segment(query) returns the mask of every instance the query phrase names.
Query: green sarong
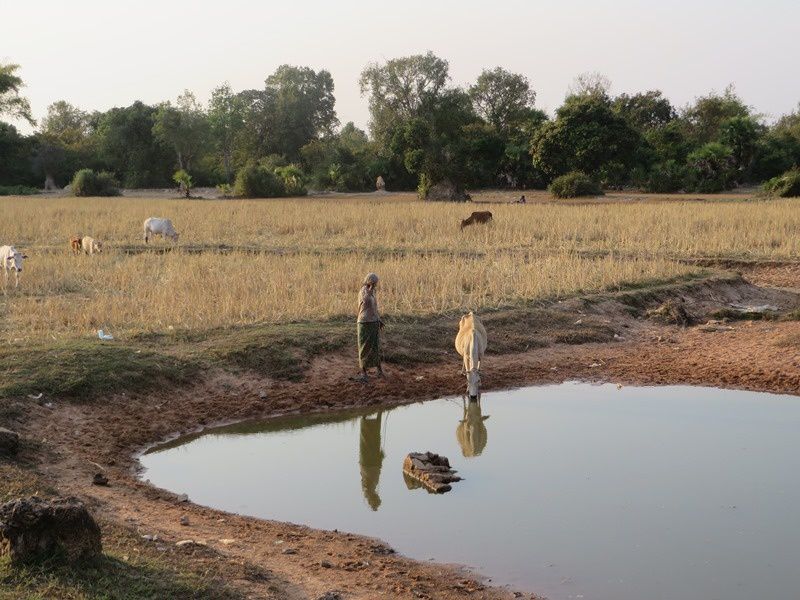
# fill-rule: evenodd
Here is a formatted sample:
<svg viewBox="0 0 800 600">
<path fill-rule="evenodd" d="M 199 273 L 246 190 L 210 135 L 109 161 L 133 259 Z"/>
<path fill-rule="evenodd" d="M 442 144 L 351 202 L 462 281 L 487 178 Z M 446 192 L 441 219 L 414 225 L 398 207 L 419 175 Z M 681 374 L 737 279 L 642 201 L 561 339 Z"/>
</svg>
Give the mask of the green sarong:
<svg viewBox="0 0 800 600">
<path fill-rule="evenodd" d="M 359 365 L 360 369 L 367 369 L 373 367 L 379 367 L 381 362 L 380 345 L 380 326 L 379 322 L 371 322 L 363 323 L 359 322 L 357 325 L 359 356 Z"/>
</svg>

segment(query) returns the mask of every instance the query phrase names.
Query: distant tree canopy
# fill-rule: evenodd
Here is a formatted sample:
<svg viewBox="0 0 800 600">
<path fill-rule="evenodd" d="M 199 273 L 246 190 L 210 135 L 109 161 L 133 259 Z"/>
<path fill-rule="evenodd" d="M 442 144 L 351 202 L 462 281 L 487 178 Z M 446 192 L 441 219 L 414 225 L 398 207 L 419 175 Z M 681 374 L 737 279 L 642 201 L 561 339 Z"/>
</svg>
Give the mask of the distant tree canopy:
<svg viewBox="0 0 800 600">
<path fill-rule="evenodd" d="M 542 188 L 568 173 L 567 181 L 577 181 L 575 173 L 605 187 L 633 186 L 646 191 L 716 191 L 777 178 L 800 165 L 800 107 L 770 125 L 740 98 L 733 87 L 699 97 L 684 108 L 677 108 L 658 90 L 612 95 L 610 80 L 598 72 L 578 75 L 552 119 L 535 106 L 536 94 L 527 76 L 498 67 L 483 70 L 472 84 L 461 88 L 451 82 L 448 62 L 430 52 L 366 65 L 358 83 L 369 104 L 369 133 L 349 123 L 340 128 L 335 109 L 334 84 L 329 71 L 283 64 L 265 79 L 263 88 L 235 91 L 225 82 L 214 89 L 206 106 L 188 89 L 174 101 L 151 106 L 139 101 L 103 112 L 88 112 L 63 100 L 52 103 L 33 135 L 23 135 L 11 124 L 0 121 L 0 184 L 63 186 L 85 169 L 116 179 L 125 187 L 174 187 L 173 175 L 178 171 L 186 187 L 235 183 L 241 193 L 277 195 L 304 193 L 306 188 L 345 191 L 371 191 L 379 174 L 390 190 L 418 189 L 423 196 L 434 183 L 447 182 L 452 191 L 483 187 Z M 0 64 L 0 119 L 34 122 L 17 64 Z"/>
</svg>

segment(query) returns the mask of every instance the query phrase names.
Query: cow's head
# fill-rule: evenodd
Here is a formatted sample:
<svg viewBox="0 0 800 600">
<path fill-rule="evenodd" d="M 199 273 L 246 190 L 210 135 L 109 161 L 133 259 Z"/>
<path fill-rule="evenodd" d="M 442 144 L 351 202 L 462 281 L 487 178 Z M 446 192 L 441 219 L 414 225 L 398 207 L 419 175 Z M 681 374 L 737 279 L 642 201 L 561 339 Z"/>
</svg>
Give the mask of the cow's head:
<svg viewBox="0 0 800 600">
<path fill-rule="evenodd" d="M 177 242 L 179 237 L 179 235 L 177 232 L 173 231 L 168 235 L 173 242 Z"/>
<path fill-rule="evenodd" d="M 16 251 L 14 253 L 7 257 L 8 267 L 18 272 L 22 272 L 23 268 L 23 260 L 28 257 Z"/>
<path fill-rule="evenodd" d="M 103 249 L 103 245 L 102 242 L 98 241 L 93 241 L 94 247 L 94 252 L 98 253 L 102 253 Z"/>
<path fill-rule="evenodd" d="M 467 372 L 467 387 L 468 395 L 470 400 L 477 400 L 479 396 L 481 379 L 479 371 L 477 369 L 473 369 Z"/>
</svg>

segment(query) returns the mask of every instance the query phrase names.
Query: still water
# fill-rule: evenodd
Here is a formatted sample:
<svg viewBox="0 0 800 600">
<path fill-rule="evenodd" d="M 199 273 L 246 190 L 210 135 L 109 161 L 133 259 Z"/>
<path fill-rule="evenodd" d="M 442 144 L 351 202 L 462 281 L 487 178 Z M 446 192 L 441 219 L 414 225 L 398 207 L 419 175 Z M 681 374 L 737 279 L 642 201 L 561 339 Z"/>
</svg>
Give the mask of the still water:
<svg viewBox="0 0 800 600">
<path fill-rule="evenodd" d="M 710 600 L 795 599 L 800 597 L 800 397 L 682 386 L 645 388 L 569 383 L 484 394 L 479 405 L 452 398 L 378 411 L 341 414 L 335 417 L 297 417 L 219 428 L 156 448 L 142 457 L 146 478 L 158 486 L 189 495 L 194 502 L 238 513 L 376 536 L 410 557 L 471 565 L 494 581 L 535 592 L 554 600 L 581 598 L 588 600 Z M 430 450 L 445 455 L 466 480 L 453 484 L 452 492 L 437 496 L 408 486 L 400 469 L 406 452 Z"/>
</svg>

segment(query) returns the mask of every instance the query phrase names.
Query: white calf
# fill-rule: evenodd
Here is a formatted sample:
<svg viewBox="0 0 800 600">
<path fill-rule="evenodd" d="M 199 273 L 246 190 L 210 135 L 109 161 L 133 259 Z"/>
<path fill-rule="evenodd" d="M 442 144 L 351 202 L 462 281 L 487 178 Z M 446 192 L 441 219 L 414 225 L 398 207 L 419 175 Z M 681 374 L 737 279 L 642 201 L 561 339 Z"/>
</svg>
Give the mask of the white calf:
<svg viewBox="0 0 800 600">
<path fill-rule="evenodd" d="M 0 261 L 2 265 L 4 273 L 4 293 L 8 282 L 9 271 L 15 271 L 15 288 L 17 288 L 19 283 L 19 273 L 22 272 L 23 266 L 23 260 L 27 258 L 27 256 L 20 253 L 12 246 L 7 245 L 0 247 Z"/>
<path fill-rule="evenodd" d="M 155 235 L 161 235 L 162 237 L 171 239 L 173 242 L 177 242 L 179 235 L 175 230 L 170 219 L 169 219 L 151 217 L 144 221 L 144 240 L 146 244 L 149 243 L 149 237 Z"/>
</svg>

